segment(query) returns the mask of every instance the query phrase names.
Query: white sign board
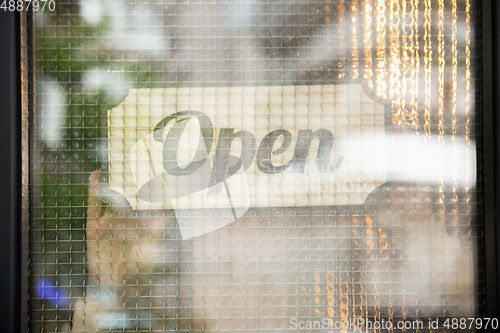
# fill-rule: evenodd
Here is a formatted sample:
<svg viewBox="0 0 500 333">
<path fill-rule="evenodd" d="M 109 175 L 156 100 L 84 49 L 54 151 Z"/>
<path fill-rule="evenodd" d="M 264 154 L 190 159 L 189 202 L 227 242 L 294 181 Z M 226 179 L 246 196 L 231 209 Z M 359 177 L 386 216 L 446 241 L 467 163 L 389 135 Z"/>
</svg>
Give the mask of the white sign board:
<svg viewBox="0 0 500 333">
<path fill-rule="evenodd" d="M 138 89 L 132 90 L 121 104 L 108 112 L 109 150 L 109 180 L 111 189 L 123 195 L 135 210 L 175 209 L 178 215 L 190 215 L 190 209 L 210 209 L 219 216 L 230 207 L 230 217 L 234 219 L 244 214 L 249 207 L 317 206 L 332 205 L 360 205 L 375 187 L 385 182 L 385 171 L 377 171 L 353 158 L 352 143 L 384 134 L 384 107 L 367 96 L 360 85 L 319 85 L 315 86 L 280 86 Z"/>
</svg>

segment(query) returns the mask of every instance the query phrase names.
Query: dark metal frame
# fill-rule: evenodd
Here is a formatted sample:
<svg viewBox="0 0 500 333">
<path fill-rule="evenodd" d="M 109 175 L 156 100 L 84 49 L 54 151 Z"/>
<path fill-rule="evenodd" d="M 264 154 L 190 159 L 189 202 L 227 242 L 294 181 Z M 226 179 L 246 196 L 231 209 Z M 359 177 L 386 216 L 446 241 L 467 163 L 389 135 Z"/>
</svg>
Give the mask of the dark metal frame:
<svg viewBox="0 0 500 333">
<path fill-rule="evenodd" d="M 500 100 L 500 20 L 500 3 L 496 0 L 483 0 L 482 5 L 482 17 L 478 18 L 481 23 L 482 36 L 482 69 L 479 73 L 481 78 L 481 93 L 482 115 L 480 132 L 482 132 L 482 157 L 484 166 L 481 180 L 484 196 L 482 206 L 484 218 L 484 241 L 485 279 L 484 283 L 485 293 L 485 307 L 484 312 L 486 317 L 498 317 L 500 313 L 500 285 L 499 280 L 500 270 L 500 246 L 496 243 L 500 238 L 500 183 L 500 116 L 499 112 Z"/>
<path fill-rule="evenodd" d="M 0 312 L 4 320 L 0 320 L 0 331 L 8 333 L 22 331 L 22 325 L 28 318 L 21 318 L 22 296 L 21 298 L 22 281 L 21 240 L 22 226 L 20 222 L 22 218 L 22 152 L 21 148 L 22 140 L 22 114 L 21 51 L 21 13 L 0 11 L 0 151 L 0 210 L 1 214 L 0 251 Z"/>
<path fill-rule="evenodd" d="M 27 234 L 28 230 L 27 219 L 29 192 L 27 192 L 29 180 L 29 143 L 26 138 L 34 133 L 28 126 L 33 121 L 28 121 L 28 104 L 33 104 L 33 93 L 27 93 L 33 88 L 33 84 L 28 77 L 27 46 L 28 37 L 26 13 L 8 12 L 0 11 L 0 210 L 1 214 L 0 251 L 0 313 L 3 317 L 0 321 L 0 332 L 27 332 L 27 271 L 28 255 Z M 480 310 L 487 317 L 500 317 L 500 245 L 496 243 L 500 238 L 500 115 L 500 33 L 500 3 L 496 0 L 483 0 L 481 3 L 482 15 L 475 18 L 480 24 L 482 32 L 482 47 L 476 51 L 481 54 L 481 66 L 477 73 L 480 78 L 477 82 L 481 87 L 478 97 L 482 106 L 482 115 L 481 124 L 477 130 L 483 136 L 478 148 L 483 167 L 479 182 L 485 198 L 479 205 L 484 217 L 484 246 L 485 280 L 478 292 L 484 292 L 484 308 Z"/>
</svg>

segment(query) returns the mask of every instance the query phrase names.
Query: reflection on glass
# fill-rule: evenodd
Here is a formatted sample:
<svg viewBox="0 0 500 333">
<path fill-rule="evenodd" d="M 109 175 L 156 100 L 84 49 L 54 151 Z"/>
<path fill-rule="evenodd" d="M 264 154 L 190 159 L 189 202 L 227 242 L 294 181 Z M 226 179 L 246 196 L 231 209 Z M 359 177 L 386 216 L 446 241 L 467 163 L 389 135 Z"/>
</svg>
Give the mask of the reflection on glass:
<svg viewBox="0 0 500 333">
<path fill-rule="evenodd" d="M 260 1 L 158 1 L 134 2 L 116 1 L 59 1 L 55 12 L 37 12 L 35 19 L 37 137 L 35 147 L 35 194 L 31 224 L 30 284 L 30 323 L 35 331 L 107 332 L 236 331 L 311 331 L 374 332 L 368 323 L 398 325 L 404 317 L 410 322 L 422 322 L 421 332 L 430 329 L 429 318 L 480 317 L 481 244 L 478 240 L 481 219 L 474 206 L 482 198 L 476 191 L 476 171 L 482 167 L 476 156 L 474 64 L 474 6 L 467 0 L 341 0 L 272 2 Z"/>
</svg>

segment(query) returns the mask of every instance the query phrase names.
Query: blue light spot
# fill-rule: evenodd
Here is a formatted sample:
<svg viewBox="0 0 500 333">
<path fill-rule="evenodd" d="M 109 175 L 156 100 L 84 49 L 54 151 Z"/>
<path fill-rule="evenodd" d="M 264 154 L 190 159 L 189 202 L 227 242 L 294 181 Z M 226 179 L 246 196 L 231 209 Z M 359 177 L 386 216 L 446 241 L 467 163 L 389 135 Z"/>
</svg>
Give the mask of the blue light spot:
<svg viewBox="0 0 500 333">
<path fill-rule="evenodd" d="M 40 298 L 47 301 L 52 305 L 56 307 L 64 307 L 69 305 L 69 298 L 67 293 L 62 288 L 55 286 L 53 282 L 45 279 L 38 280 L 36 291 Z"/>
</svg>

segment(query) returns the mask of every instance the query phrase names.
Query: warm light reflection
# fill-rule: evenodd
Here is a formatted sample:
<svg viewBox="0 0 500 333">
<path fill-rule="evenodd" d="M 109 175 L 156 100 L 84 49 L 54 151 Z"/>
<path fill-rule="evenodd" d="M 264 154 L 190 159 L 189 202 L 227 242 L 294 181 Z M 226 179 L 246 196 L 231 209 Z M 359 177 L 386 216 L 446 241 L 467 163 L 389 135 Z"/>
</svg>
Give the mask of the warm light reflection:
<svg viewBox="0 0 500 333">
<path fill-rule="evenodd" d="M 345 28 L 344 28 L 346 24 L 345 11 L 346 10 L 344 0 L 338 0 L 338 4 L 336 9 L 338 13 L 337 33 L 339 37 L 337 40 L 338 45 L 337 46 L 339 51 L 338 55 L 337 71 L 338 70 L 337 78 L 341 79 L 346 77 L 346 68 L 347 56 L 345 40 Z"/>
<path fill-rule="evenodd" d="M 341 321 L 347 322 L 349 321 L 350 313 L 349 309 L 351 293 L 350 285 L 349 270 L 349 261 L 345 261 L 345 266 L 338 266 L 340 272 L 339 277 L 339 287 L 340 309 L 340 317 Z M 347 330 L 343 330 L 341 331 L 347 332 Z"/>
<path fill-rule="evenodd" d="M 414 47 L 412 38 L 413 32 L 412 30 L 413 24 L 412 12 L 409 10 L 407 1 L 402 1 L 401 6 L 401 41 L 402 39 L 401 48 L 401 56 L 402 60 L 401 65 L 402 79 L 401 94 L 402 96 L 401 101 L 401 105 L 398 109 L 401 115 L 399 122 L 401 124 L 405 123 L 409 120 L 411 124 L 411 113 L 408 113 L 408 109 L 412 110 L 412 95 L 414 91 L 411 86 L 414 83 L 411 80 L 415 66 L 412 64 Z"/>
<path fill-rule="evenodd" d="M 364 44 L 363 53 L 363 59 L 364 63 L 363 70 L 363 78 L 368 85 L 369 89 L 373 89 L 373 70 L 372 47 L 372 8 L 372 4 L 371 0 L 364 0 L 362 5 L 363 9 L 363 16 L 364 24 L 362 29 L 363 31 L 363 46 Z"/>
<path fill-rule="evenodd" d="M 387 99 L 387 84 L 388 86 L 387 78 L 386 61 L 387 63 L 386 50 L 386 26 L 387 22 L 386 15 L 387 11 L 386 4 L 385 0 L 378 0 L 376 6 L 376 40 L 377 44 L 376 55 L 376 67 L 375 71 L 376 87 L 376 95 L 384 99 Z"/>
<path fill-rule="evenodd" d="M 351 270 L 352 300 L 352 313 L 351 317 L 355 320 L 359 318 L 363 318 L 364 313 L 363 310 L 365 306 L 363 294 L 364 292 L 363 283 L 362 266 L 359 259 L 362 255 L 362 250 L 363 246 L 362 241 L 363 232 L 362 225 L 363 220 L 362 217 L 355 215 L 352 220 L 351 237 L 351 245 L 353 249 L 353 258 L 351 266 Z"/>
<path fill-rule="evenodd" d="M 458 61 L 457 38 L 457 6 L 456 2 L 452 2 L 452 19 L 451 26 L 452 32 L 451 36 L 452 70 L 452 78 L 451 82 L 452 86 L 452 99 L 451 103 L 452 113 L 452 136 L 457 135 L 457 106 L 458 102 L 457 97 L 458 73 Z"/>
<path fill-rule="evenodd" d="M 314 273 L 314 302 L 316 307 L 315 307 L 314 311 L 317 316 L 321 315 L 320 305 L 322 304 L 321 297 L 322 294 L 323 296 L 323 292 L 321 286 L 322 280 L 321 282 L 321 277 L 320 273 L 317 271 L 315 272 Z M 316 269 L 321 269 L 321 263 L 316 263 Z"/>
<path fill-rule="evenodd" d="M 327 269 L 326 274 L 326 295 L 328 307 L 327 306 L 327 311 L 328 317 L 332 318 L 336 317 L 335 307 L 336 307 L 335 297 L 336 298 L 335 275 L 335 271 L 334 273 L 335 267 L 336 267 L 335 262 L 332 262 L 328 264 L 331 266 L 331 270 Z M 333 318 L 332 320 L 333 323 Z"/>
<path fill-rule="evenodd" d="M 471 134 L 471 70 L 471 26 L 470 5 L 470 1 L 467 0 L 465 4 L 466 19 L 466 30 L 465 34 L 466 42 L 465 51 L 466 55 L 465 62 L 465 113 L 466 117 L 465 134 L 467 150 L 466 149 L 467 158 L 470 158 L 471 154 L 471 142 L 470 138 Z M 466 202 L 467 206 L 466 208 L 468 231 L 469 237 L 472 233 L 471 225 L 472 221 L 472 205 L 471 184 L 469 183 L 466 188 Z M 466 178 L 470 181 L 473 176 L 470 162 L 466 166 Z"/>
<path fill-rule="evenodd" d="M 424 10 L 424 51 L 425 56 L 424 60 L 425 76 L 425 100 L 424 129 L 425 135 L 429 136 L 431 133 L 431 90 L 432 58 L 433 54 L 432 47 L 432 39 L 431 24 L 432 26 L 431 15 L 432 11 L 431 0 L 424 0 L 425 9 Z"/>
<path fill-rule="evenodd" d="M 411 38 L 412 42 L 414 39 L 414 46 L 412 64 L 413 69 L 411 79 L 413 82 L 412 106 L 412 124 L 415 128 L 417 135 L 419 132 L 419 123 L 420 125 L 418 109 L 419 101 L 419 73 L 420 69 L 419 44 L 419 0 L 415 0 L 414 2 L 410 2 L 411 6 L 410 5 L 414 26 L 413 24 L 412 31 L 415 39 Z"/>
<path fill-rule="evenodd" d="M 457 6 L 456 2 L 452 2 L 452 18 L 451 27 L 452 31 L 451 36 L 452 78 L 451 82 L 452 86 L 452 98 L 451 102 L 452 116 L 452 126 L 451 133 L 453 142 L 454 142 L 457 134 L 457 106 L 458 102 L 457 95 L 458 73 L 457 34 Z M 458 191 L 457 184 L 454 182 L 452 189 L 452 205 L 454 234 L 458 234 L 458 225 L 459 221 L 458 216 Z M 456 166 L 454 166 L 452 172 L 456 178 Z M 454 145 L 452 149 L 456 149 L 456 145 Z"/>
<path fill-rule="evenodd" d="M 352 0 L 350 8 L 351 14 L 351 36 L 352 34 L 351 42 L 352 46 L 351 47 L 351 58 L 352 74 L 352 78 L 355 79 L 359 78 L 359 44 L 358 46 L 359 17 L 358 19 L 359 7 L 358 0 Z"/>
<path fill-rule="evenodd" d="M 386 1 L 374 0 L 363 4 L 365 25 L 364 30 L 365 59 L 369 58 L 371 46 L 371 25 L 366 25 L 373 19 L 371 9 L 373 4 L 376 9 L 376 64 L 372 71 L 365 70 L 363 76 L 368 82 L 375 72 L 374 88 L 376 96 L 386 100 L 392 104 L 393 124 L 402 127 L 409 125 L 418 135 L 420 126 L 420 119 L 423 120 L 422 129 L 426 136 L 430 136 L 434 130 L 440 140 L 446 135 L 450 135 L 453 141 L 460 131 L 459 124 L 460 114 L 465 114 L 465 140 L 469 142 L 471 134 L 471 99 L 470 42 L 470 3 L 465 3 L 466 20 L 465 25 L 465 102 L 460 102 L 459 93 L 461 89 L 459 75 L 461 67 L 459 63 L 459 27 L 458 16 L 459 6 L 456 1 L 451 1 L 448 8 L 444 0 L 439 0 L 435 4 L 430 0 L 416 0 L 408 1 L 392 0 Z M 447 193 L 442 183 L 438 189 L 440 213 L 443 222 L 448 211 L 445 205 Z M 451 186 L 450 201 L 453 212 L 458 212 L 458 186 Z M 419 54 L 421 44 L 423 48 L 423 64 L 422 81 L 420 82 L 421 59 Z M 457 223 L 457 213 L 453 214 L 453 225 Z M 468 164 L 467 179 L 469 179 L 471 166 Z M 419 98 L 422 86 L 422 104 Z M 369 63 L 365 62 L 364 67 L 368 69 Z M 445 7 L 450 9 L 449 14 L 445 11 Z M 421 7 L 423 16 L 419 17 Z M 454 175 L 457 170 L 450 170 Z M 468 194 L 467 200 L 472 200 Z M 448 24 L 450 29 L 446 30 Z"/>
<path fill-rule="evenodd" d="M 417 79 L 419 67 L 418 48 L 418 1 L 403 1 L 401 10 L 402 14 L 402 29 L 403 51 L 402 53 L 403 63 L 402 69 L 403 73 L 402 88 L 401 96 L 402 94 L 401 108 L 402 118 L 400 121 L 400 125 L 408 121 L 418 134 L 419 119 L 418 118 L 418 81 Z"/>
<path fill-rule="evenodd" d="M 380 277 L 375 266 L 376 264 L 376 259 L 378 254 L 376 250 L 376 242 L 375 244 L 376 235 L 374 231 L 374 222 L 371 216 L 365 216 L 365 238 L 366 250 L 365 255 L 369 262 L 367 265 L 367 274 L 373 275 L 366 278 L 366 303 L 367 313 L 373 312 L 374 316 L 374 320 L 379 320 L 380 316 L 380 296 L 378 280 Z"/>
<path fill-rule="evenodd" d="M 446 64 L 445 55 L 444 32 L 444 0 L 439 0 L 438 5 L 438 54 L 438 125 L 438 134 L 440 140 L 444 135 L 444 119 L 445 97 L 445 68 Z M 442 182 L 439 187 L 439 203 L 441 220 L 445 222 L 446 209 L 445 204 L 444 184 Z M 445 162 L 442 158 L 440 162 Z"/>
<path fill-rule="evenodd" d="M 403 113 L 401 99 L 402 101 L 401 78 L 402 71 L 401 64 L 400 39 L 401 38 L 400 31 L 400 11 L 399 0 L 391 0 L 389 3 L 389 52 L 390 56 L 389 67 L 389 98 L 393 106 L 393 122 L 403 126 L 406 122 L 406 120 Z"/>
</svg>

